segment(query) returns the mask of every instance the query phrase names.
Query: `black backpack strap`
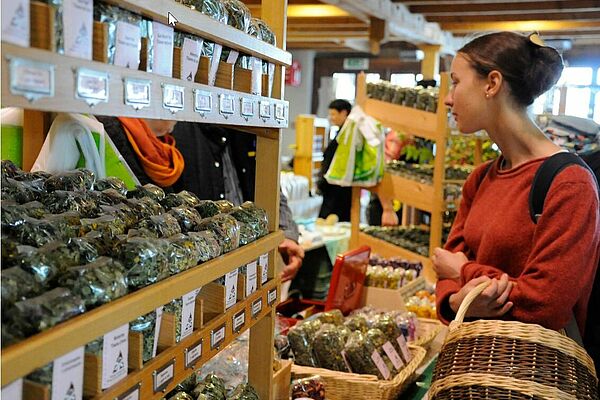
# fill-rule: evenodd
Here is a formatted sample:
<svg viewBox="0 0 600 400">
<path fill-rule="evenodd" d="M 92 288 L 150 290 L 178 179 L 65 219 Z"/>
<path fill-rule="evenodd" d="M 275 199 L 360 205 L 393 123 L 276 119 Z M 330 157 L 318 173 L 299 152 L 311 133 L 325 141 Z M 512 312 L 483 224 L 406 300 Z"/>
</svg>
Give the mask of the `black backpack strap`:
<svg viewBox="0 0 600 400">
<path fill-rule="evenodd" d="M 575 164 L 587 169 L 594 175 L 587 164 L 581 158 L 575 154 L 566 152 L 561 152 L 553 155 L 543 162 L 536 172 L 532 184 L 529 195 L 529 210 L 532 221 L 536 224 L 543 211 L 545 199 L 553 180 L 558 173 L 568 166 Z"/>
<path fill-rule="evenodd" d="M 488 174 L 489 171 L 496 160 L 496 158 L 488 163 L 487 164 L 482 175 L 480 176 L 478 184 L 478 188 L 480 186 L 485 178 Z"/>
</svg>

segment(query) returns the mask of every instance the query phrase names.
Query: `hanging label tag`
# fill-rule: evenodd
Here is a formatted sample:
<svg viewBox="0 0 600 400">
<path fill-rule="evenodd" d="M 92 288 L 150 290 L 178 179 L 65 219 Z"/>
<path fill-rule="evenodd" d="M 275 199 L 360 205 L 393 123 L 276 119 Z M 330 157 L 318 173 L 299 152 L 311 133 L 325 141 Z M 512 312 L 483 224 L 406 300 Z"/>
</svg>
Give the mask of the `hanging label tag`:
<svg viewBox="0 0 600 400">
<path fill-rule="evenodd" d="M 278 120 L 284 120 L 285 118 L 284 104 L 282 103 L 276 103 L 275 106 L 275 119 Z"/>
<path fill-rule="evenodd" d="M 163 107 L 169 110 L 173 113 L 184 109 L 184 87 L 168 84 L 163 84 Z"/>
<path fill-rule="evenodd" d="M 222 50 L 222 45 L 214 43 L 213 55 L 210 64 L 209 70 L 208 81 L 208 86 L 214 86 L 215 84 L 216 78 L 221 56 Z"/>
<path fill-rule="evenodd" d="M 103 102 L 107 102 L 109 95 L 109 78 L 108 73 L 82 68 L 78 68 L 76 74 L 76 98 L 84 100 L 90 106 Z"/>
<path fill-rule="evenodd" d="M 154 50 L 152 68 L 152 72 L 159 75 L 170 77 L 172 76 L 172 66 L 174 42 L 174 28 L 154 21 L 152 21 L 153 37 L 153 48 Z"/>
<path fill-rule="evenodd" d="M 267 97 L 272 97 L 273 86 L 275 73 L 275 64 L 273 63 L 268 63 L 268 82 L 269 82 L 268 86 L 268 90 Z"/>
<path fill-rule="evenodd" d="M 93 25 L 93 0 L 63 0 L 63 5 L 62 21 L 64 45 L 64 55 L 71 56 L 90 60 L 92 59 Z"/>
<path fill-rule="evenodd" d="M 232 323 L 232 329 L 234 333 L 238 333 L 243 327 L 245 324 L 245 309 L 244 309 L 233 316 Z"/>
<path fill-rule="evenodd" d="M 269 290 L 267 298 L 268 305 L 270 306 L 274 304 L 277 300 L 277 288 L 272 288 L 274 289 Z"/>
<path fill-rule="evenodd" d="M 262 93 L 262 61 L 255 57 L 250 57 L 250 68 L 252 69 L 251 80 L 251 93 L 260 96 Z"/>
<path fill-rule="evenodd" d="M 228 273 L 225 277 L 226 300 L 225 305 L 226 309 L 228 309 L 237 303 L 237 286 L 238 270 L 236 269 Z"/>
<path fill-rule="evenodd" d="M 210 92 L 194 89 L 195 100 L 194 109 L 197 112 L 212 112 L 212 95 Z"/>
<path fill-rule="evenodd" d="M 128 368 L 128 339 L 129 323 L 122 326 L 104 335 L 103 340 L 102 365 L 102 389 L 107 389 L 127 376 Z"/>
<path fill-rule="evenodd" d="M 252 293 L 256 292 L 258 284 L 257 283 L 257 260 L 247 264 L 246 267 L 246 294 L 245 292 L 246 297 L 251 295 Z"/>
<path fill-rule="evenodd" d="M 2 0 L 1 33 L 2 41 L 25 47 L 30 47 L 30 6 L 28 0 Z"/>
<path fill-rule="evenodd" d="M 220 94 L 219 97 L 219 107 L 221 114 L 225 114 L 229 115 L 234 113 L 234 101 L 233 96 L 224 94 Z"/>
<path fill-rule="evenodd" d="M 1 398 L 5 399 L 16 400 L 22 400 L 23 392 L 23 379 L 17 379 L 17 380 L 7 385 L 1 389 Z"/>
<path fill-rule="evenodd" d="M 211 342 L 211 349 L 214 349 L 218 347 L 224 342 L 225 338 L 225 331 L 226 325 L 224 324 L 218 328 L 214 330 L 211 331 L 211 336 L 210 334 Z"/>
<path fill-rule="evenodd" d="M 151 98 L 151 80 L 124 78 L 124 89 L 125 91 L 124 96 L 126 105 L 129 105 L 136 109 L 141 109 L 141 108 L 150 106 Z"/>
<path fill-rule="evenodd" d="M 116 41 L 114 59 L 114 65 L 120 66 L 136 70 L 139 69 L 141 44 L 141 33 L 140 26 L 121 21 L 116 22 Z"/>
<path fill-rule="evenodd" d="M 165 390 L 169 383 L 173 381 L 174 377 L 174 372 L 175 360 L 173 359 L 167 363 L 167 364 L 153 372 L 153 389 L 155 393 Z"/>
<path fill-rule="evenodd" d="M 185 368 L 188 369 L 190 368 L 193 369 L 195 364 L 199 361 L 202 356 L 202 346 L 203 342 L 201 338 L 201 340 L 197 342 L 189 347 L 185 349 Z"/>
<path fill-rule="evenodd" d="M 404 367 L 404 363 L 399 355 L 396 350 L 390 342 L 388 341 L 382 346 L 384 351 L 389 358 L 396 369 L 399 370 Z"/>
<path fill-rule="evenodd" d="M 180 62 L 181 68 L 181 78 L 191 82 L 195 81 L 195 77 L 198 69 L 203 43 L 203 39 L 197 40 L 188 38 L 184 38 L 183 45 L 181 52 L 181 58 Z"/>
<path fill-rule="evenodd" d="M 408 364 L 412 358 L 412 355 L 409 348 L 405 338 L 402 334 L 397 339 L 398 344 L 399 344 L 403 359 Z"/>
<path fill-rule="evenodd" d="M 30 101 L 45 97 L 50 97 L 54 96 L 55 84 L 54 80 L 55 72 L 55 67 L 54 65 L 16 58 L 10 59 L 10 90 L 12 94 L 22 95 Z"/>
<path fill-rule="evenodd" d="M 261 268 L 261 284 L 265 284 L 267 282 L 268 278 L 268 254 L 264 254 L 259 257 L 259 264 Z"/>
<path fill-rule="evenodd" d="M 266 101 L 260 101 L 259 109 L 260 117 L 264 119 L 270 119 L 271 117 L 271 106 L 270 102 Z"/>
<path fill-rule="evenodd" d="M 141 385 L 140 382 L 116 398 L 116 400 L 140 400 L 140 389 Z"/>
<path fill-rule="evenodd" d="M 183 306 L 182 309 L 182 317 L 180 323 L 180 328 L 181 334 L 180 341 L 192 334 L 194 329 L 194 322 L 195 304 L 197 293 L 196 289 L 189 293 L 188 293 L 182 297 Z"/>
<path fill-rule="evenodd" d="M 66 399 L 82 400 L 83 388 L 84 360 L 84 347 L 80 347 L 65 355 L 56 359 L 53 363 L 52 378 L 52 400 L 62 400 Z"/>
<path fill-rule="evenodd" d="M 371 355 L 371 358 L 384 378 L 384 379 L 388 380 L 390 376 L 390 372 L 387 366 L 382 358 L 376 349 Z"/>
<path fill-rule="evenodd" d="M 229 54 L 227 58 L 226 62 L 230 64 L 234 64 L 236 63 L 239 56 L 239 52 L 234 50 L 230 50 Z"/>
<path fill-rule="evenodd" d="M 255 319 L 256 319 L 261 312 L 262 310 L 262 298 L 259 298 L 253 302 L 252 303 L 252 318 Z"/>
<path fill-rule="evenodd" d="M 341 354 L 346 367 L 348 372 L 352 372 L 352 369 L 347 359 L 345 350 L 342 350 Z"/>
<path fill-rule="evenodd" d="M 162 321 L 163 310 L 164 306 L 161 306 L 156 309 L 155 332 L 153 346 L 152 357 L 155 357 L 157 353 L 158 343 L 158 339 L 160 334 L 160 330 Z"/>
<path fill-rule="evenodd" d="M 242 97 L 241 100 L 241 115 L 246 117 L 250 117 L 254 116 L 254 103 L 252 99 L 250 99 Z"/>
</svg>

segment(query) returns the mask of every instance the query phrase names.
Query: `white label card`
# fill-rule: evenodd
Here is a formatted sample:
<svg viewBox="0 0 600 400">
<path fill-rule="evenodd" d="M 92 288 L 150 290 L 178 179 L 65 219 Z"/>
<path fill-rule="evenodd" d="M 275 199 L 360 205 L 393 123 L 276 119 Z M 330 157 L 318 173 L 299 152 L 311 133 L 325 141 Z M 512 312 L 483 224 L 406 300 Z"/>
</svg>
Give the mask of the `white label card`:
<svg viewBox="0 0 600 400">
<path fill-rule="evenodd" d="M 114 60 L 114 65 L 121 66 L 136 70 L 139 69 L 141 44 L 141 35 L 140 26 L 121 21 L 118 21 L 116 25 L 116 40 Z"/>
<path fill-rule="evenodd" d="M 102 389 L 107 389 L 127 376 L 128 368 L 128 341 L 129 323 L 122 326 L 104 335 L 103 340 L 102 365 Z"/>
<path fill-rule="evenodd" d="M 203 341 L 202 340 L 185 349 L 185 369 L 192 368 L 202 356 L 202 349 Z"/>
<path fill-rule="evenodd" d="M 260 96 L 262 93 L 262 61 L 255 57 L 251 57 L 250 60 L 252 72 L 251 77 L 251 90 L 252 94 Z"/>
<path fill-rule="evenodd" d="M 232 325 L 232 329 L 234 333 L 238 333 L 242 328 L 245 324 L 245 310 L 242 310 L 233 316 Z"/>
<path fill-rule="evenodd" d="M 218 328 L 212 331 L 211 332 L 211 349 L 213 349 L 219 346 L 225 339 L 225 330 L 226 328 L 225 323 Z"/>
<path fill-rule="evenodd" d="M 239 52 L 234 50 L 230 50 L 229 54 L 227 58 L 226 62 L 230 64 L 234 64 L 236 63 L 239 56 Z"/>
<path fill-rule="evenodd" d="M 153 374 L 153 381 L 154 393 L 160 392 L 167 387 L 169 383 L 173 380 L 174 376 L 174 368 L 175 360 L 171 360 L 168 364 L 159 369 L 155 370 Z"/>
<path fill-rule="evenodd" d="M 203 40 L 196 40 L 188 38 L 184 38 L 183 46 L 181 52 L 181 79 L 193 82 L 197 72 L 203 44 Z"/>
<path fill-rule="evenodd" d="M 65 55 L 91 60 L 92 59 L 93 25 L 93 0 L 63 0 L 63 13 L 64 47 L 64 51 Z"/>
<path fill-rule="evenodd" d="M 262 298 L 259 298 L 252 303 L 252 318 L 257 318 L 257 316 L 261 313 L 262 309 Z"/>
<path fill-rule="evenodd" d="M 259 107 L 260 118 L 269 119 L 271 118 L 271 104 L 267 101 L 261 101 Z"/>
<path fill-rule="evenodd" d="M 50 64 L 35 62 L 23 59 L 14 58 L 10 62 L 10 89 L 13 94 L 20 94 L 31 100 L 42 97 L 54 95 L 54 82 L 55 66 Z"/>
<path fill-rule="evenodd" d="M 197 293 L 196 289 L 193 291 L 188 293 L 183 296 L 182 299 L 183 304 L 180 324 L 181 330 L 181 334 L 180 341 L 192 334 L 194 329 L 194 322 L 195 304 Z"/>
<path fill-rule="evenodd" d="M 276 103 L 275 106 L 275 119 L 280 120 L 284 120 L 285 118 L 285 111 L 284 104 L 282 103 Z"/>
<path fill-rule="evenodd" d="M 276 302 L 277 300 L 277 288 L 272 288 L 274 289 L 269 290 L 267 298 L 268 305 L 270 306 Z"/>
<path fill-rule="evenodd" d="M 209 70 L 208 81 L 209 86 L 214 86 L 215 84 L 217 72 L 219 66 L 222 49 L 222 45 L 214 43 L 213 55 L 210 64 Z"/>
<path fill-rule="evenodd" d="M 167 84 L 163 84 L 163 107 L 169 110 L 174 113 L 175 112 L 184 109 L 184 87 L 180 86 L 173 85 Z"/>
<path fill-rule="evenodd" d="M 195 89 L 194 92 L 195 96 L 195 100 L 194 109 L 197 112 L 212 112 L 212 93 Z"/>
<path fill-rule="evenodd" d="M 19 379 L 2 388 L 1 393 L 1 398 L 9 400 L 22 400 L 23 392 L 23 379 Z"/>
<path fill-rule="evenodd" d="M 261 267 L 261 284 L 263 284 L 267 282 L 268 278 L 268 254 L 264 254 L 259 257 L 259 264 Z"/>
<path fill-rule="evenodd" d="M 116 400 L 140 400 L 140 387 L 141 385 L 139 383 L 134 386 L 118 397 L 117 396 Z"/>
<path fill-rule="evenodd" d="M 76 96 L 77 98 L 86 100 L 87 103 L 91 105 L 101 102 L 107 102 L 109 95 L 109 78 L 108 73 L 82 68 L 77 69 Z"/>
<path fill-rule="evenodd" d="M 405 338 L 402 334 L 397 339 L 398 344 L 399 344 L 403 359 L 408 364 L 412 358 L 412 355 L 409 348 Z"/>
<path fill-rule="evenodd" d="M 388 380 L 390 376 L 390 372 L 388 368 L 380 354 L 376 350 L 372 353 L 371 358 L 384 378 L 384 379 Z"/>
<path fill-rule="evenodd" d="M 132 106 L 137 109 L 149 106 L 151 101 L 151 80 L 146 80 L 125 78 L 125 103 Z"/>
<path fill-rule="evenodd" d="M 65 355 L 56 359 L 53 364 L 52 377 L 52 400 L 62 400 L 66 399 L 75 400 L 81 400 L 83 392 L 84 358 L 84 347 L 80 347 Z"/>
<path fill-rule="evenodd" d="M 154 21 L 152 22 L 153 36 L 153 50 L 154 48 L 153 59 L 152 72 L 159 75 L 170 77 L 172 76 L 172 67 L 174 40 L 174 28 Z"/>
<path fill-rule="evenodd" d="M 226 300 L 225 305 L 226 309 L 228 309 L 237 303 L 237 292 L 238 270 L 236 269 L 230 272 L 225 276 L 225 280 Z"/>
<path fill-rule="evenodd" d="M 390 342 L 388 341 L 382 346 L 384 351 L 389 358 L 396 369 L 399 370 L 404 367 L 404 363 L 396 350 Z"/>
<path fill-rule="evenodd" d="M 272 96 L 272 92 L 274 80 L 275 70 L 275 64 L 273 63 L 269 63 L 268 66 L 268 77 L 269 85 L 268 90 L 267 97 L 271 97 Z"/>
<path fill-rule="evenodd" d="M 241 115 L 247 117 L 252 117 L 254 114 L 254 103 L 252 99 L 250 99 L 242 97 L 241 100 Z"/>
<path fill-rule="evenodd" d="M 246 267 L 246 291 L 245 295 L 248 296 L 255 292 L 256 292 L 258 284 L 257 281 L 257 260 L 247 264 Z"/>
<path fill-rule="evenodd" d="M 234 100 L 233 96 L 224 94 L 219 95 L 220 102 L 219 107 L 221 114 L 233 114 L 234 112 Z"/>
<path fill-rule="evenodd" d="M 155 331 L 153 347 L 152 357 L 155 357 L 157 353 L 158 343 L 158 338 L 159 338 L 163 312 L 164 307 L 160 305 L 156 310 Z"/>
<path fill-rule="evenodd" d="M 1 0 L 1 7 L 2 13 L 1 22 L 1 33 L 2 41 L 25 47 L 30 47 L 30 6 L 28 0 Z"/>
</svg>

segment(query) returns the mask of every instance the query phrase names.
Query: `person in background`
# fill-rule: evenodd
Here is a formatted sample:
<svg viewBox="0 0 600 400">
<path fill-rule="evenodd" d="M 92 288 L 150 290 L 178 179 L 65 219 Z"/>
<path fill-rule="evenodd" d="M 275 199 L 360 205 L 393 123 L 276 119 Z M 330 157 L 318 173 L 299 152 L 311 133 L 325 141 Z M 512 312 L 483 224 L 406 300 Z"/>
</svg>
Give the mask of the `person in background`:
<svg viewBox="0 0 600 400">
<path fill-rule="evenodd" d="M 498 318 L 538 324 L 550 329 L 559 330 L 573 326 L 584 334 L 588 304 L 600 254 L 600 223 L 596 183 L 590 171 L 578 165 L 569 165 L 556 175 L 547 193 L 542 213 L 534 224 L 529 214 L 528 198 L 534 176 L 543 161 L 562 150 L 548 139 L 529 117 L 527 109 L 535 99 L 555 85 L 563 69 L 562 58 L 556 50 L 545 45 L 537 34 L 526 36 L 510 32 L 499 32 L 478 37 L 459 50 L 451 65 L 452 86 L 445 100 L 461 132 L 470 133 L 484 129 L 502 152 L 501 157 L 474 170 L 464 184 L 462 200 L 445 248 L 435 248 L 432 260 L 439 279 L 436 288 L 438 317 L 447 323 L 452 320 L 465 296 L 480 283 L 489 283 L 483 293 L 474 300 L 466 316 L 473 318 Z"/>
<path fill-rule="evenodd" d="M 334 214 L 338 216 L 339 221 L 350 221 L 350 215 L 352 192 L 352 188 L 335 185 L 328 183 L 325 176 L 331 164 L 338 146 L 337 137 L 351 111 L 352 107 L 348 101 L 341 99 L 336 99 L 329 104 L 329 120 L 331 125 L 339 127 L 338 133 L 335 138 L 331 140 L 324 152 L 321 168 L 317 181 L 317 193 L 323 196 L 323 202 L 319 214 L 319 218 L 327 218 L 330 214 Z"/>
<path fill-rule="evenodd" d="M 173 134 L 186 161 L 185 167 L 180 178 L 173 186 L 175 191 L 186 190 L 195 193 L 200 199 L 219 200 L 226 199 L 237 205 L 245 201 L 254 201 L 256 166 L 256 135 L 234 131 L 220 126 L 186 122 L 179 122 L 176 127 Z M 282 281 L 289 281 L 295 277 L 302 264 L 305 252 L 298 243 L 299 231 L 294 221 L 285 196 L 280 192 L 280 204 L 279 227 L 284 233 L 285 239 L 278 247 L 285 264 L 282 274 Z"/>
<path fill-rule="evenodd" d="M 106 132 L 135 175 L 142 185 L 149 183 L 165 188 L 171 187 L 180 177 L 185 165 L 183 156 L 176 147 L 174 138 L 171 134 L 177 122 L 169 120 L 106 117 L 98 116 L 97 118 L 104 126 Z"/>
</svg>

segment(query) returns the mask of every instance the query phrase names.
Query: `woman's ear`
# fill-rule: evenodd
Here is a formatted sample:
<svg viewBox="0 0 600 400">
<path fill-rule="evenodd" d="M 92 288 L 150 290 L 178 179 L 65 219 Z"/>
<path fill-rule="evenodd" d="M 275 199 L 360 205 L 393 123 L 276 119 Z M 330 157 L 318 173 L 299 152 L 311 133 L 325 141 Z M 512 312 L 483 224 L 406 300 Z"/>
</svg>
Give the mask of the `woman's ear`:
<svg viewBox="0 0 600 400">
<path fill-rule="evenodd" d="M 493 70 L 488 74 L 487 79 L 487 83 L 485 87 L 485 94 L 486 98 L 491 98 L 497 95 L 500 91 L 502 87 L 503 83 L 503 77 L 501 73 L 497 70 Z"/>
</svg>

